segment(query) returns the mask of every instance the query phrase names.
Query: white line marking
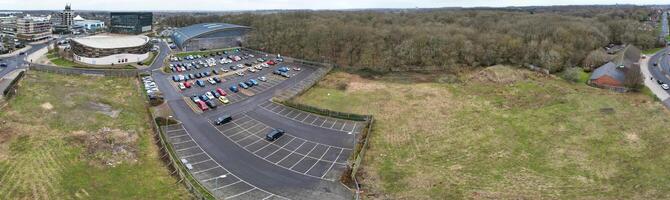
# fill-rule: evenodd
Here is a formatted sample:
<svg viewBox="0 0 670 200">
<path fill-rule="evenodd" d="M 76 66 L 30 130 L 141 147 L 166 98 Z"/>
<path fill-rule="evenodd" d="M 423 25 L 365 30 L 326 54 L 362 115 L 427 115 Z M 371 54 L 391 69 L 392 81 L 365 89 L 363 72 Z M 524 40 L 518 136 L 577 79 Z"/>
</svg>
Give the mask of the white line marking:
<svg viewBox="0 0 670 200">
<path fill-rule="evenodd" d="M 319 145 L 315 143 L 315 145 L 307 154 L 303 155 L 302 159 L 295 163 L 294 164 L 294 165 L 290 167 L 292 169 L 294 167 L 310 154 L 310 153 Z"/>
<path fill-rule="evenodd" d="M 339 152 L 337 157 L 333 161 L 331 165 L 325 172 L 322 176 L 322 178 L 325 177 L 325 176 L 332 168 L 335 164 L 337 160 L 341 155 L 343 151 L 343 149 L 341 149 L 340 152 Z"/>
<path fill-rule="evenodd" d="M 193 141 L 189 139 L 188 141 L 183 141 L 175 143 L 174 142 L 171 144 L 176 145 L 181 144 L 189 142 L 191 142 Z"/>
<path fill-rule="evenodd" d="M 211 170 L 217 168 L 221 167 L 220 166 L 217 166 L 210 168 L 195 172 L 192 172 L 192 174 L 195 174 L 193 175 L 200 173 Z"/>
<path fill-rule="evenodd" d="M 240 182 L 242 182 L 241 178 L 240 180 L 234 182 L 220 187 L 212 189 L 212 191 L 221 189 L 232 185 L 236 184 Z"/>
<path fill-rule="evenodd" d="M 284 147 L 285 146 L 294 140 L 296 137 L 293 137 L 289 142 L 283 145 L 272 153 L 264 157 L 265 158 L 266 158 L 274 154 L 280 150 L 282 150 Z"/>
<path fill-rule="evenodd" d="M 183 149 L 179 149 L 175 151 L 178 151 L 188 150 L 191 149 L 196 148 L 199 146 L 193 146 L 191 147 L 185 148 Z"/>
<path fill-rule="evenodd" d="M 256 189 L 257 188 L 254 188 L 250 189 L 244 192 L 236 194 L 237 195 L 230 196 L 223 199 L 230 199 L 244 194 Z"/>
<path fill-rule="evenodd" d="M 180 135 L 174 136 L 169 137 L 170 139 L 178 137 L 180 137 L 188 135 L 189 134 L 184 134 Z"/>
<path fill-rule="evenodd" d="M 306 174 L 313 169 L 314 166 L 320 161 L 321 161 L 330 148 L 331 147 L 328 147 L 317 161 L 306 171 L 305 170 L 305 174 Z"/>
<path fill-rule="evenodd" d="M 195 165 L 200 164 L 211 160 L 212 161 L 214 160 L 208 159 L 205 160 L 192 163 L 190 163 L 188 164 Z"/>
<path fill-rule="evenodd" d="M 199 155 L 204 154 L 204 152 L 199 152 L 201 153 L 192 154 L 192 155 L 185 156 L 179 157 L 183 159 L 184 159 L 192 157 Z"/>
<path fill-rule="evenodd" d="M 292 151 L 287 156 L 283 158 L 279 161 L 276 163 L 279 163 L 286 159 L 287 158 L 292 154 L 296 152 L 295 151 L 305 144 L 307 142 L 306 140 L 302 140 L 304 141 L 298 146 L 300 147 L 298 147 Z"/>
</svg>

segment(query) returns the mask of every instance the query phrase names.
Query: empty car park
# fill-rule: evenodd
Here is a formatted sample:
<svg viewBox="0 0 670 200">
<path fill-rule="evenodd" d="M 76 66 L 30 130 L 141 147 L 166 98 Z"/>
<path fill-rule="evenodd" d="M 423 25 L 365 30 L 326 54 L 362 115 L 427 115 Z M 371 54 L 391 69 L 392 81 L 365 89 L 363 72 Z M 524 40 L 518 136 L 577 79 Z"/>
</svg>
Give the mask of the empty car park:
<svg viewBox="0 0 670 200">
<path fill-rule="evenodd" d="M 273 198 L 278 199 L 350 199 L 353 194 L 350 189 L 340 183 L 339 178 L 347 167 L 347 162 L 353 151 L 356 136 L 364 126 L 357 122 L 330 118 L 296 110 L 270 101 L 273 96 L 303 85 L 306 80 L 312 80 L 319 68 L 286 61 L 280 57 L 243 50 L 218 54 L 214 53 L 207 58 L 195 56 L 181 59 L 199 65 L 201 60 L 210 59 L 213 55 L 218 62 L 210 66 L 190 67 L 190 69 L 155 75 L 157 81 L 176 117 L 181 123 L 174 131 L 170 131 L 171 141 L 181 159 L 185 159 L 190 166 L 189 170 L 216 198 L 253 199 Z M 188 76 L 193 73 L 194 79 L 174 81 L 174 75 Z M 210 72 L 210 74 L 199 78 L 194 73 Z M 221 81 L 207 81 L 215 76 Z M 173 63 L 180 63 L 179 58 L 173 58 Z M 190 81 L 189 87 L 179 85 Z M 220 101 L 219 97 L 225 97 L 228 102 Z M 218 68 L 216 74 L 210 71 Z M 202 87 L 195 81 L 201 81 Z"/>
</svg>

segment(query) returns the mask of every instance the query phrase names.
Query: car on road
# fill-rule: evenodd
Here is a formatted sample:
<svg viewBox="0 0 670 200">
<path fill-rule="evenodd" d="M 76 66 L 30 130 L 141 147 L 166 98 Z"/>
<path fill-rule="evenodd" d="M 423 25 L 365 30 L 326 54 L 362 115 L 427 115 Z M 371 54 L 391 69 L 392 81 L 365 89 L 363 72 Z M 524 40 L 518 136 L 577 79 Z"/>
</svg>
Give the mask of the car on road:
<svg viewBox="0 0 670 200">
<path fill-rule="evenodd" d="M 9 66 L 5 63 L 0 63 L 0 67 L 7 67 Z"/>
<path fill-rule="evenodd" d="M 653 65 L 654 66 L 658 66 L 658 63 L 654 62 Z"/>
<path fill-rule="evenodd" d="M 234 86 L 230 86 L 229 88 L 232 92 L 236 93 L 239 92 L 239 88 L 238 87 L 233 85 Z"/>
<path fill-rule="evenodd" d="M 224 104 L 228 104 L 229 102 L 229 100 L 224 96 L 219 96 L 218 99 Z"/>
<path fill-rule="evenodd" d="M 267 78 L 264 76 L 258 78 L 260 81 L 267 82 Z"/>
<path fill-rule="evenodd" d="M 274 129 L 267 133 L 265 139 L 269 141 L 274 141 L 278 139 L 285 134 L 285 131 L 281 129 Z"/>
<path fill-rule="evenodd" d="M 215 124 L 218 125 L 222 125 L 231 121 L 232 121 L 232 117 L 229 115 L 223 115 L 219 117 L 215 120 Z"/>
<path fill-rule="evenodd" d="M 660 84 L 664 84 L 664 82 L 660 80 L 657 79 L 657 83 Z"/>
<path fill-rule="evenodd" d="M 669 90 L 670 88 L 670 86 L 667 84 L 661 84 L 661 88 L 665 90 Z"/>
</svg>

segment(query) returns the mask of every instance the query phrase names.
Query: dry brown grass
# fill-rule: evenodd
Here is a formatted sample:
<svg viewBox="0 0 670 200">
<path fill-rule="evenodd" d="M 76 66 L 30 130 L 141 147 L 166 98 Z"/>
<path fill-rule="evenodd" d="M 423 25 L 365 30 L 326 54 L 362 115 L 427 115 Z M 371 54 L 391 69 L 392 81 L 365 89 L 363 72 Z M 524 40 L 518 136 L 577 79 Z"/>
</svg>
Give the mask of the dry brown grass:
<svg viewBox="0 0 670 200">
<path fill-rule="evenodd" d="M 666 148 L 670 135 L 664 134 L 670 127 L 668 111 L 644 94 L 620 94 L 568 82 L 552 77 L 524 70 L 498 66 L 493 68 L 459 74 L 464 82 L 449 84 L 426 81 L 443 75 L 431 74 L 421 80 L 421 74 L 394 74 L 367 79 L 344 72 L 334 72 L 297 100 L 305 103 L 334 110 L 375 115 L 376 123 L 371 136 L 371 142 L 365 161 L 363 182 L 366 196 L 373 199 L 635 199 L 670 199 L 670 175 L 666 169 L 670 167 L 670 149 Z M 337 86 L 345 82 L 348 86 L 343 90 Z"/>
</svg>

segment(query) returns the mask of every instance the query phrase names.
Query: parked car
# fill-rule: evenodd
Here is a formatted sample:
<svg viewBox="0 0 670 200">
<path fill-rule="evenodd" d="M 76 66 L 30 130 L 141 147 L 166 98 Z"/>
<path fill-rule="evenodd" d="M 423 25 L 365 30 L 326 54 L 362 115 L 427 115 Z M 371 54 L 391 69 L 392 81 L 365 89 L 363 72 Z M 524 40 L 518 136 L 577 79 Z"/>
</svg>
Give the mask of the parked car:
<svg viewBox="0 0 670 200">
<path fill-rule="evenodd" d="M 281 72 L 280 75 L 286 78 L 289 78 L 290 77 L 288 73 L 286 72 Z"/>
<path fill-rule="evenodd" d="M 293 70 L 296 71 L 301 71 L 301 68 L 297 67 L 294 67 Z"/>
<path fill-rule="evenodd" d="M 196 103 L 202 100 L 198 97 L 200 96 L 192 96 L 191 99 L 194 103 Z"/>
<path fill-rule="evenodd" d="M 239 71 L 235 73 L 239 76 L 244 76 L 244 73 Z"/>
<path fill-rule="evenodd" d="M 216 102 L 215 104 L 212 100 L 207 100 L 209 101 L 205 101 L 206 105 L 211 108 L 213 109 L 217 108 Z"/>
<path fill-rule="evenodd" d="M 240 91 L 239 90 L 238 87 L 233 85 L 234 86 L 230 86 L 229 88 L 232 92 L 236 93 Z"/>
<path fill-rule="evenodd" d="M 210 78 L 206 80 L 210 83 L 210 84 L 215 85 L 217 82 L 212 78 Z"/>
<path fill-rule="evenodd" d="M 244 89 L 248 89 L 249 87 L 246 83 L 242 82 L 240 82 L 239 85 L 241 87 Z"/>
<path fill-rule="evenodd" d="M 266 140 L 270 141 L 274 141 L 278 139 L 282 136 L 284 135 L 285 131 L 281 129 L 274 129 L 267 133 L 266 136 Z"/>
<path fill-rule="evenodd" d="M 273 60 L 271 60 L 266 63 L 269 65 L 274 65 L 277 63 Z"/>
<path fill-rule="evenodd" d="M 228 104 L 229 102 L 229 100 L 224 96 L 220 96 L 218 99 L 224 104 Z"/>
<path fill-rule="evenodd" d="M 219 98 L 221 96 L 217 91 L 213 90 L 211 92 L 214 97 L 215 98 Z"/>
<path fill-rule="evenodd" d="M 670 88 L 670 86 L 667 84 L 663 84 L 661 85 L 662 89 L 667 90 L 669 90 Z"/>
<path fill-rule="evenodd" d="M 203 111 L 205 111 L 209 109 L 209 108 L 206 104 L 206 103 L 202 101 L 197 101 L 199 102 L 196 102 L 199 108 Z"/>
<path fill-rule="evenodd" d="M 226 96 L 227 94 L 225 92 L 222 88 L 216 88 L 216 92 L 220 94 L 222 96 Z"/>
<path fill-rule="evenodd" d="M 658 63 L 654 62 L 653 65 L 654 66 L 658 66 Z"/>
<path fill-rule="evenodd" d="M 222 125 L 231 121 L 232 121 L 232 117 L 229 115 L 224 115 L 220 117 L 219 117 L 215 120 L 215 124 L 218 125 Z"/>
<path fill-rule="evenodd" d="M 179 83 L 178 85 L 179 89 L 183 90 L 187 88 L 185 86 L 184 83 Z"/>
<path fill-rule="evenodd" d="M 287 67 L 279 67 L 277 70 L 281 72 L 288 72 L 289 70 L 289 68 Z"/>
<path fill-rule="evenodd" d="M 250 79 L 249 82 L 250 82 L 255 86 L 259 85 L 258 81 L 257 81 L 254 79 Z"/>
<path fill-rule="evenodd" d="M 187 88 L 191 88 L 192 85 L 191 82 L 184 82 L 184 86 Z"/>
<path fill-rule="evenodd" d="M 267 78 L 264 76 L 258 78 L 260 81 L 267 82 Z"/>
<path fill-rule="evenodd" d="M 217 77 L 213 77 L 212 79 L 217 83 L 221 83 L 223 81 L 221 79 Z"/>
<path fill-rule="evenodd" d="M 208 99 L 214 99 L 215 98 L 214 95 L 210 92 L 206 92 L 205 95 Z"/>
<path fill-rule="evenodd" d="M 216 69 L 212 69 L 212 73 L 216 75 L 218 75 L 219 74 L 217 70 Z"/>
<path fill-rule="evenodd" d="M 198 80 L 197 79 L 196 84 L 201 87 L 205 87 L 204 81 L 200 80 Z"/>
</svg>

